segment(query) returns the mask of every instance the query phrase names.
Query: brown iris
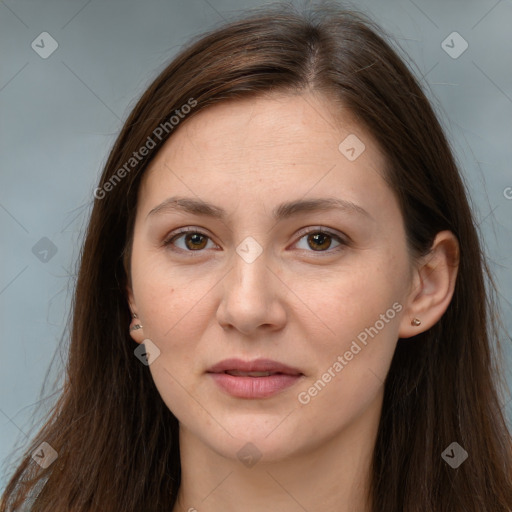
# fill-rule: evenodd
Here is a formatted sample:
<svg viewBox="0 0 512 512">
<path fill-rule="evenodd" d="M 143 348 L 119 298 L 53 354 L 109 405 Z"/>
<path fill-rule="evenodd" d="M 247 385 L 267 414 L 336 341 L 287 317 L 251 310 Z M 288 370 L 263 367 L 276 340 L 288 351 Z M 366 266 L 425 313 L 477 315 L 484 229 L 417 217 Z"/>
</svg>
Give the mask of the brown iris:
<svg viewBox="0 0 512 512">
<path fill-rule="evenodd" d="M 185 243 L 189 249 L 194 250 L 203 249 L 207 242 L 207 237 L 199 233 L 194 233 L 185 235 Z M 189 241 L 191 243 L 189 246 Z"/>
<path fill-rule="evenodd" d="M 312 240 L 316 245 L 317 243 L 317 248 L 321 249 L 325 249 L 329 248 L 331 242 L 330 240 L 331 236 L 323 233 L 313 233 L 308 236 L 307 240 L 309 245 Z M 316 249 L 310 245 L 314 250 L 319 250 L 317 249 Z"/>
</svg>

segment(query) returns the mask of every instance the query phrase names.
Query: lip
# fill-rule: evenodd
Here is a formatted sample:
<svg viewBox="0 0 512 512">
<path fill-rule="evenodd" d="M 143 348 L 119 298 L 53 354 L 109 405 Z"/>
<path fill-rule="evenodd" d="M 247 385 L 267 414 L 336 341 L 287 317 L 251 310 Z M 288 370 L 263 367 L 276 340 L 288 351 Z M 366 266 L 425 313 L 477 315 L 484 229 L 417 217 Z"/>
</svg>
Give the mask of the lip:
<svg viewBox="0 0 512 512">
<path fill-rule="evenodd" d="M 267 372 L 280 373 L 290 375 L 302 375 L 302 372 L 298 369 L 273 360 L 260 358 L 250 361 L 246 361 L 236 358 L 229 358 L 231 359 L 226 359 L 214 365 L 207 370 L 208 373 L 222 373 L 226 371 L 257 372 Z"/>
<path fill-rule="evenodd" d="M 271 397 L 275 395 L 298 382 L 304 375 L 299 369 L 268 359 L 258 359 L 251 361 L 244 361 L 240 359 L 232 358 L 221 361 L 207 370 L 208 373 L 217 385 L 223 390 L 232 396 L 239 398 L 254 399 Z M 267 376 L 250 376 L 230 375 L 225 371 L 250 372 L 271 372 L 274 374 Z"/>
</svg>

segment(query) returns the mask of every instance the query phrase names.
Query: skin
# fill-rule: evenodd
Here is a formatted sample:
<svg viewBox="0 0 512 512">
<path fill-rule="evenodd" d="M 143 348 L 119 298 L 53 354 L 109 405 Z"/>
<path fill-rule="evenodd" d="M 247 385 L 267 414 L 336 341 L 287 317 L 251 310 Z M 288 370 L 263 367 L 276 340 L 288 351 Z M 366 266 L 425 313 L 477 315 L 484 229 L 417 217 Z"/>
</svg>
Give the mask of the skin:
<svg viewBox="0 0 512 512">
<path fill-rule="evenodd" d="M 451 300 L 457 271 L 457 243 L 451 232 L 438 233 L 430 255 L 415 261 L 407 249 L 403 220 L 395 195 L 383 179 L 384 157 L 372 138 L 345 109 L 334 120 L 332 103 L 319 94 L 311 92 L 294 95 L 277 94 L 219 103 L 183 123 L 153 159 L 140 185 L 134 234 L 128 293 L 129 306 L 143 328 L 130 333 L 139 344 L 149 337 L 161 353 L 148 367 L 164 402 L 179 420 L 182 480 L 175 511 L 238 511 L 242 502 L 246 511 L 367 510 L 370 463 L 382 407 L 383 385 L 398 338 L 407 338 L 426 330 L 439 320 Z M 236 398 L 222 391 L 205 372 L 210 366 L 230 356 L 248 360 L 265 357 L 296 367 L 304 374 L 297 384 L 265 400 Z M 357 335 L 377 322 L 397 302 L 401 308 L 357 354 L 305 405 L 298 400 L 351 346 Z M 271 216 L 272 209 L 286 200 L 335 197 L 356 203 L 369 214 L 332 210 L 302 212 L 277 222 Z M 225 220 L 175 211 L 147 214 L 171 195 L 202 199 L 226 210 Z M 365 143 L 365 151 L 350 162 L 337 147 L 351 133 Z M 263 252 L 249 264 L 235 250 L 249 235 L 257 241 Z M 179 228 L 190 226 L 205 234 L 197 250 L 186 234 L 166 245 Z M 261 458 L 251 467 L 244 465 L 236 453 L 250 441 Z M 348 241 L 342 244 L 334 237 L 318 241 L 307 237 L 324 227 Z M 413 318 L 421 318 L 421 326 L 410 325 Z"/>
</svg>

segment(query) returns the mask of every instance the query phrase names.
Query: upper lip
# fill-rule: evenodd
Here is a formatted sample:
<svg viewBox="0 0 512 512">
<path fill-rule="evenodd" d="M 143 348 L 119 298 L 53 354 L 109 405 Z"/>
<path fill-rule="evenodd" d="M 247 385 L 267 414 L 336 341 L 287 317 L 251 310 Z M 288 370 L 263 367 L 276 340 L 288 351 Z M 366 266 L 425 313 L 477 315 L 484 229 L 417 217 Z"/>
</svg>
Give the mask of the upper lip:
<svg viewBox="0 0 512 512">
<path fill-rule="evenodd" d="M 250 361 L 245 361 L 235 358 L 231 358 L 218 362 L 207 370 L 208 373 L 222 373 L 226 371 L 255 372 L 269 372 L 293 375 L 302 375 L 302 372 L 298 369 L 273 360 L 260 358 Z"/>
</svg>

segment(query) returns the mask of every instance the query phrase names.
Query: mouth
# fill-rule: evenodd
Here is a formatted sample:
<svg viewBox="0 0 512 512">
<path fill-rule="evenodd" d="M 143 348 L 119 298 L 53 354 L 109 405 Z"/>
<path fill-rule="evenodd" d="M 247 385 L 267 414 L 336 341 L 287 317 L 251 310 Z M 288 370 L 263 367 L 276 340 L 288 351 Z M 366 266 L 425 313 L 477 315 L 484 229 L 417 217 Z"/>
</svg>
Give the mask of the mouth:
<svg viewBox="0 0 512 512">
<path fill-rule="evenodd" d="M 222 391 L 236 398 L 254 399 L 267 398 L 275 395 L 295 384 L 304 377 L 304 373 L 297 369 L 269 359 L 261 359 L 250 361 L 245 361 L 238 359 L 228 359 L 220 362 L 210 368 L 207 372 Z"/>
<path fill-rule="evenodd" d="M 255 377 L 267 377 L 273 375 L 285 375 L 284 373 L 278 372 L 263 371 L 257 372 L 258 371 L 252 372 L 246 372 L 234 370 L 228 370 L 223 372 L 223 373 L 234 376 Z"/>
<path fill-rule="evenodd" d="M 244 361 L 240 359 L 230 358 L 219 362 L 208 369 L 206 373 L 226 373 L 235 376 L 265 377 L 276 374 L 291 375 L 299 376 L 304 374 L 298 369 L 273 360 L 267 359 L 258 359 L 251 361 Z"/>
</svg>

